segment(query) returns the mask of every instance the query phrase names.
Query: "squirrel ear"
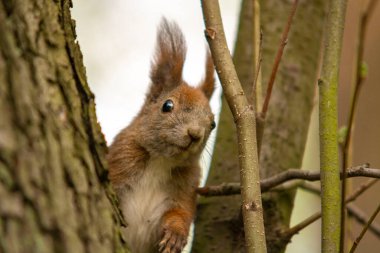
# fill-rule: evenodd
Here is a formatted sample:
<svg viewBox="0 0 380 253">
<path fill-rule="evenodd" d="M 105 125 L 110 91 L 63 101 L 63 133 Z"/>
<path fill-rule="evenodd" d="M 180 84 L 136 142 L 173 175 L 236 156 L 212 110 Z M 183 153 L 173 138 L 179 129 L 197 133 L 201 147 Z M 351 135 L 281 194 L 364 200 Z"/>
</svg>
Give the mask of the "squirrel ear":
<svg viewBox="0 0 380 253">
<path fill-rule="evenodd" d="M 201 83 L 199 87 L 201 89 L 208 99 L 210 99 L 213 93 L 215 86 L 214 67 L 213 61 L 209 50 L 207 50 L 206 61 L 206 72 L 204 80 Z"/>
<path fill-rule="evenodd" d="M 182 74 L 184 62 L 186 55 L 186 43 L 183 35 L 178 25 L 174 22 L 169 22 L 163 17 L 159 26 L 157 34 L 156 51 L 154 59 L 151 65 L 150 77 L 152 82 L 148 96 L 151 99 L 155 100 L 164 91 L 169 91 L 181 84 L 182 80 Z"/>
</svg>

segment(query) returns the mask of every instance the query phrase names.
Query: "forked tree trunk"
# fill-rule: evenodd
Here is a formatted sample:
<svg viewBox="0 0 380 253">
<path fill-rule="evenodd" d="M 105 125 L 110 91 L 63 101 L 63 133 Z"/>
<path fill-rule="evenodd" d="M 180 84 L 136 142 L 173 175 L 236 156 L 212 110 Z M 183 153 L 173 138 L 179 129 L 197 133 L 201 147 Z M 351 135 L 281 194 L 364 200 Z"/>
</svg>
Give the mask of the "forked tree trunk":
<svg viewBox="0 0 380 253">
<path fill-rule="evenodd" d="M 261 177 L 265 178 L 289 168 L 299 168 L 301 164 L 314 97 L 325 12 L 325 0 L 300 1 L 291 29 L 288 41 L 277 76 L 269 108 L 262 146 L 260 163 L 261 169 Z M 244 239 L 240 211 L 240 196 L 229 196 L 226 197 L 202 198 L 199 205 L 196 224 L 193 252 L 244 252 Z M 223 101 L 218 131 L 212 165 L 207 184 L 212 185 L 239 180 L 239 174 L 235 128 L 227 104 Z M 291 1 L 281 0 L 267 0 L 261 2 L 261 23 L 263 34 L 262 68 L 263 72 L 263 84 L 267 82 L 284 27 L 291 8 Z M 268 193 L 263 196 L 264 202 L 265 221 L 268 245 L 268 252 L 283 252 L 288 242 L 281 237 L 280 232 L 288 228 L 294 200 L 295 191 L 280 194 L 276 193 Z M 252 15 L 253 11 L 252 0 L 243 0 L 238 33 L 234 55 L 234 60 L 240 80 L 245 89 L 246 94 L 251 94 L 251 89 L 254 78 Z"/>
<path fill-rule="evenodd" d="M 111 203 L 112 197 L 108 191 L 107 176 L 104 160 L 106 145 L 95 115 L 94 97 L 89 89 L 79 47 L 75 40 L 75 26 L 70 15 L 71 0 L 0 0 L 0 252 L 24 253 L 29 252 L 98 252 L 125 252 L 119 231 L 119 219 Z"/>
</svg>

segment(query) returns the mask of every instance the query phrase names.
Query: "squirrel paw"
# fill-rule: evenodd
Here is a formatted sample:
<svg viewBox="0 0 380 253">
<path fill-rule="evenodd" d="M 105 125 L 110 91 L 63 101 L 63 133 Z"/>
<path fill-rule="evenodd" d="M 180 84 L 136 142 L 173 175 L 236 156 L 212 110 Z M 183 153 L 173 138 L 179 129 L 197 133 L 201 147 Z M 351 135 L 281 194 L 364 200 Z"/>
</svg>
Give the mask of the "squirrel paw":
<svg viewBox="0 0 380 253">
<path fill-rule="evenodd" d="M 164 235 L 162 240 L 160 241 L 159 246 L 159 252 L 162 253 L 180 253 L 185 246 L 187 242 L 187 237 L 178 233 L 168 230 L 164 230 Z"/>
</svg>

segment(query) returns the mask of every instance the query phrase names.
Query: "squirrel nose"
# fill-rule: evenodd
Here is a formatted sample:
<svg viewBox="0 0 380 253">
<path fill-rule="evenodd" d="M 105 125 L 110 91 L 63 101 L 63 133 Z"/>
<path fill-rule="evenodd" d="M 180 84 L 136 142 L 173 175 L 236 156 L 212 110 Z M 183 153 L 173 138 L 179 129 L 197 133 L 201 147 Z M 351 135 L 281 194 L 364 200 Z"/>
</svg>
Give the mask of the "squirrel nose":
<svg viewBox="0 0 380 253">
<path fill-rule="evenodd" d="M 202 133 L 202 129 L 198 127 L 192 127 L 194 128 L 189 128 L 188 130 L 188 134 L 192 141 L 194 142 L 198 141 L 202 138 L 203 134 Z"/>
</svg>

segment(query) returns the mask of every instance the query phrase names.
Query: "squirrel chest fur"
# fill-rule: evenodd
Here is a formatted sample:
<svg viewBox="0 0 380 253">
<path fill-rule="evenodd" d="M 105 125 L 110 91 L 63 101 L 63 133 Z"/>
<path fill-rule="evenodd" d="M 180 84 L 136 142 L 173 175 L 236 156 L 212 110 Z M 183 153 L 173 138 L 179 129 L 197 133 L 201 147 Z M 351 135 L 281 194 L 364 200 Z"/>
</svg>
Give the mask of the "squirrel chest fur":
<svg viewBox="0 0 380 253">
<path fill-rule="evenodd" d="M 109 165 L 109 177 L 118 195 L 120 206 L 127 223 L 127 227 L 124 232 L 127 243 L 133 253 L 150 253 L 154 252 L 173 253 L 181 252 L 186 243 L 190 225 L 195 215 L 196 203 L 196 188 L 198 187 L 200 175 L 199 158 L 211 131 L 215 126 L 214 118 L 209 105 L 209 101 L 214 89 L 214 70 L 212 60 L 209 54 L 207 56 L 205 77 L 197 87 L 191 87 L 182 78 L 182 73 L 186 52 L 185 41 L 181 31 L 176 24 L 163 19 L 158 29 L 156 51 L 150 74 L 151 82 L 144 105 L 131 124 L 118 134 L 109 149 L 109 153 L 107 157 Z"/>
</svg>

